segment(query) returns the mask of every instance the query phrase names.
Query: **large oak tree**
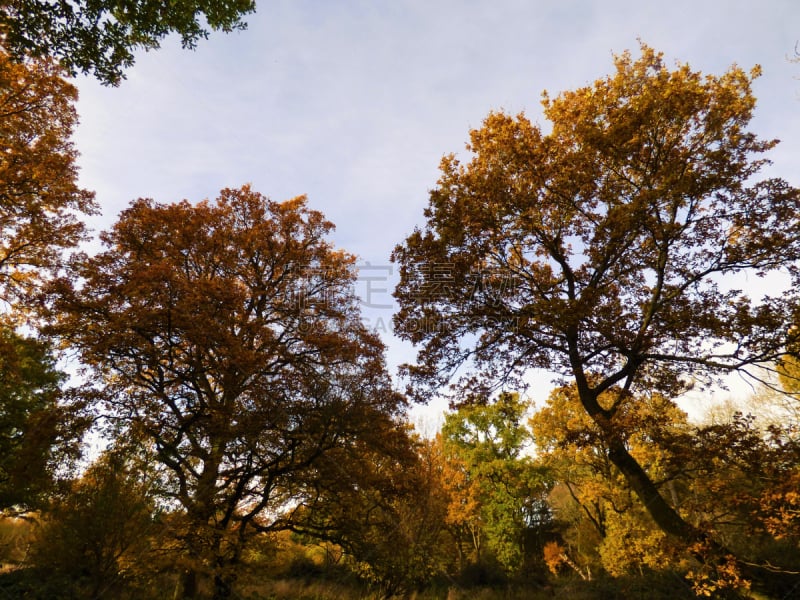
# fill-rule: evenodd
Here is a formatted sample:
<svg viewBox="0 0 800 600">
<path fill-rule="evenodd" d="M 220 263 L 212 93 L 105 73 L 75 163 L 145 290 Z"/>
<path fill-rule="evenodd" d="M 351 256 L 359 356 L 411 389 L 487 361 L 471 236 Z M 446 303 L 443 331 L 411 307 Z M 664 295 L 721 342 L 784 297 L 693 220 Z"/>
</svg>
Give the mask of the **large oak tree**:
<svg viewBox="0 0 800 600">
<path fill-rule="evenodd" d="M 471 132 L 470 160 L 463 164 L 453 154 L 443 158 L 440 179 L 425 212 L 426 223 L 393 251 L 400 267 L 396 332 L 421 347 L 417 363 L 408 370 L 422 396 L 444 386 L 459 368 L 470 367 L 459 381 L 471 393 L 485 397 L 494 386 L 517 385 L 516 379 L 531 368 L 546 368 L 573 382 L 581 405 L 600 430 L 608 456 L 661 529 L 688 544 L 706 543 L 706 535 L 677 510 L 631 454 L 618 425 L 619 408 L 631 395 L 659 393 L 672 398 L 696 383 L 709 384 L 730 373 L 770 368 L 797 332 L 788 328 L 800 305 L 797 286 L 765 297 L 756 277 L 780 271 L 796 277 L 800 245 L 800 191 L 778 178 L 759 178 L 764 156 L 777 142 L 761 140 L 747 129 L 756 103 L 750 85 L 759 68 L 748 73 L 735 66 L 720 76 L 702 75 L 683 63 L 668 69 L 660 54 L 643 45 L 641 57 L 616 56 L 616 73 L 590 85 L 542 100 L 549 131 L 532 123 L 523 115 L 489 114 L 482 127 Z M 737 287 L 744 279 L 748 275 L 755 297 Z M 616 395 L 607 405 L 598 401 L 602 395 Z"/>
<path fill-rule="evenodd" d="M 380 340 L 362 325 L 354 292 L 354 256 L 337 249 L 324 239 L 333 226 L 300 197 L 278 204 L 245 187 L 223 190 L 216 202 L 162 204 L 140 199 L 124 212 L 112 230 L 101 235 L 107 250 L 93 257 L 76 258 L 71 278 L 61 279 L 56 286 L 56 332 L 80 352 L 83 362 L 92 368 L 108 394 L 107 415 L 117 419 L 127 433 L 152 447 L 165 475 L 166 494 L 185 511 L 187 523 L 184 539 L 190 560 L 215 578 L 217 598 L 230 593 L 231 572 L 250 533 L 293 525 L 283 518 L 301 503 L 311 507 L 325 485 L 347 469 L 346 450 L 375 442 L 402 409 L 403 398 L 391 389 Z M 196 592 L 191 568 L 183 593 L 189 598 Z"/>
</svg>

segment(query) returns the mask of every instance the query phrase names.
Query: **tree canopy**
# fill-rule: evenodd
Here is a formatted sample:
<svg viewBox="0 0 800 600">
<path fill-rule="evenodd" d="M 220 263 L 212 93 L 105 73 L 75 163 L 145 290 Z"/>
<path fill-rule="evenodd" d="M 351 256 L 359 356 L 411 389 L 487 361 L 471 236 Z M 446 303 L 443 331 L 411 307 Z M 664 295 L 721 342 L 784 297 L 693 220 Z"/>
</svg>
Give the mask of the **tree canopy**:
<svg viewBox="0 0 800 600">
<path fill-rule="evenodd" d="M 134 64 L 134 51 L 138 49 L 150 50 L 158 48 L 162 39 L 172 33 L 179 34 L 183 48 L 194 48 L 199 40 L 209 37 L 209 29 L 227 32 L 247 27 L 241 17 L 255 10 L 255 2 L 251 0 L 182 0 L 166 4 L 156 0 L 137 0 L 133 2 L 123 2 L 116 0 L 61 2 L 48 2 L 40 0 L 11 0 L 0 5 L 0 31 L 3 47 L 16 59 L 52 57 L 58 60 L 70 74 L 91 73 L 104 84 L 118 85 L 124 77 L 124 70 Z"/>
<path fill-rule="evenodd" d="M 499 375 L 540 366 L 577 379 L 580 386 L 597 394 L 617 384 L 673 394 L 684 390 L 694 380 L 769 361 L 784 352 L 796 298 L 794 293 L 751 299 L 745 292 L 720 285 L 720 276 L 745 272 L 761 275 L 786 268 L 793 272 L 798 250 L 798 191 L 779 178 L 754 180 L 766 160 L 760 156 L 777 142 L 760 140 L 746 129 L 755 104 L 749 85 L 752 77 L 736 66 L 720 77 L 704 76 L 683 65 L 670 72 L 660 56 L 645 46 L 640 60 L 624 54 L 616 58 L 617 73 L 585 88 L 544 99 L 545 115 L 553 124 L 549 134 L 522 115 L 491 114 L 480 129 L 471 132 L 471 161 L 464 165 L 452 154 L 442 161 L 442 176 L 425 213 L 427 224 L 394 250 L 403 274 L 396 294 L 401 306 L 396 325 L 403 336 L 423 345 L 419 366 L 411 371 L 439 385 L 448 379 L 450 369 L 470 359 L 495 383 Z"/>
<path fill-rule="evenodd" d="M 158 204 L 148 200 L 137 200 L 102 238 L 108 249 L 94 257 L 76 257 L 71 278 L 61 278 L 53 287 L 57 322 L 52 331 L 79 350 L 85 364 L 93 368 L 107 393 L 107 412 L 122 424 L 126 433 L 151 445 L 165 473 L 164 493 L 182 506 L 188 517 L 187 554 L 215 576 L 219 598 L 229 591 L 224 568 L 238 561 L 247 533 L 289 526 L 279 515 L 299 503 L 313 503 L 321 486 L 345 466 L 334 459 L 359 440 L 377 439 L 403 409 L 403 397 L 392 391 L 382 356 L 383 344 L 361 324 L 353 289 L 355 257 L 332 247 L 324 238 L 333 226 L 300 197 L 278 204 L 245 187 L 223 190 L 217 202 Z"/>
<path fill-rule="evenodd" d="M 77 183 L 78 170 L 76 162 L 78 155 L 70 139 L 78 120 L 74 106 L 78 91 L 63 79 L 63 71 L 50 60 L 29 61 L 23 64 L 16 63 L 5 53 L 0 51 L 0 184 L 0 300 L 24 308 L 17 301 L 24 298 L 30 306 L 30 296 L 44 275 L 59 265 L 62 250 L 76 245 L 84 236 L 85 226 L 80 218 L 81 214 L 92 214 L 96 209 L 93 193 L 80 188 Z"/>
<path fill-rule="evenodd" d="M 468 163 L 450 155 L 442 159 L 441 176 L 425 212 L 426 224 L 393 250 L 402 278 L 395 293 L 401 307 L 395 321 L 397 334 L 421 346 L 417 364 L 407 368 L 421 397 L 443 387 L 464 364 L 475 368 L 459 382 L 470 393 L 485 398 L 496 387 L 517 383 L 526 370 L 537 367 L 554 371 L 575 384 L 580 403 L 601 431 L 610 458 L 662 530 L 690 544 L 705 536 L 681 517 L 630 453 L 616 423 L 622 403 L 633 394 L 659 393 L 671 398 L 697 384 L 711 384 L 732 371 L 771 369 L 797 333 L 788 327 L 800 306 L 798 286 L 754 299 L 727 278 L 732 275 L 783 272 L 798 278 L 800 192 L 782 179 L 757 177 L 776 141 L 763 141 L 747 129 L 756 103 L 750 86 L 759 69 L 747 73 L 736 65 L 720 76 L 703 75 L 684 64 L 668 69 L 661 55 L 643 44 L 638 60 L 626 52 L 615 59 L 616 73 L 582 88 L 543 98 L 544 114 L 552 126 L 547 132 L 522 115 L 489 114 L 482 127 L 471 132 Z M 609 392 L 615 398 L 605 406 L 598 399 Z"/>
</svg>

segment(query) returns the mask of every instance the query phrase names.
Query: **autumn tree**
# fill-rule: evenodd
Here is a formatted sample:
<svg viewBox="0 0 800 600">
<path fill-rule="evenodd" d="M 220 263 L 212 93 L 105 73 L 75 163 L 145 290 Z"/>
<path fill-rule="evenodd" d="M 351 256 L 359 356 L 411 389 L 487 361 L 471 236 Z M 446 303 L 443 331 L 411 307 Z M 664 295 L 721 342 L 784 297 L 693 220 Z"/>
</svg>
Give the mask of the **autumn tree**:
<svg viewBox="0 0 800 600">
<path fill-rule="evenodd" d="M 56 357 L 52 347 L 18 327 L 36 308 L 35 296 L 40 287 L 61 265 L 63 251 L 76 245 L 83 237 L 85 228 L 79 217 L 95 210 L 93 195 L 77 185 L 76 151 L 70 139 L 77 120 L 73 104 L 78 96 L 75 88 L 63 80 L 61 70 L 50 60 L 29 61 L 24 64 L 13 63 L 5 52 L 0 51 L 0 474 L 0 509 L 27 510 L 38 507 L 53 485 L 79 453 L 79 441 L 88 424 L 82 411 L 83 400 L 77 392 L 64 389 L 67 377 L 56 368 Z"/>
<path fill-rule="evenodd" d="M 96 209 L 92 193 L 80 188 L 77 183 L 77 153 L 70 139 L 77 121 L 74 103 L 77 98 L 76 88 L 62 79 L 63 71 L 50 60 L 29 61 L 23 64 L 14 63 L 5 52 L 0 52 L 0 185 L 0 298 L 5 304 L 16 303 L 16 308 L 29 308 L 32 292 L 44 275 L 59 265 L 61 250 L 77 245 L 84 233 L 84 225 L 80 219 L 81 213 L 92 213 Z"/>
<path fill-rule="evenodd" d="M 172 33 L 179 34 L 183 48 L 194 48 L 198 41 L 209 37 L 209 29 L 229 32 L 246 28 L 241 17 L 255 10 L 255 2 L 251 0 L 184 0 L 167 4 L 152 0 L 125 2 L 104 0 L 99 2 L 86 0 L 53 3 L 40 0 L 10 0 L 0 4 L 0 32 L 3 46 L 18 62 L 30 57 L 39 58 L 51 57 L 58 60 L 70 74 L 91 73 L 103 84 L 118 85 L 124 77 L 124 70 L 134 65 L 134 52 L 139 49 L 149 50 L 158 48 L 162 39 Z"/>
<path fill-rule="evenodd" d="M 425 212 L 427 222 L 393 251 L 401 270 L 395 331 L 421 347 L 417 364 L 409 367 L 412 385 L 423 397 L 444 386 L 459 367 L 470 368 L 459 381 L 470 393 L 485 397 L 493 386 L 511 385 L 529 368 L 545 368 L 574 383 L 580 404 L 601 431 L 607 455 L 659 527 L 688 546 L 709 537 L 677 511 L 629 450 L 617 424 L 621 404 L 632 395 L 658 393 L 671 399 L 694 385 L 712 384 L 733 371 L 757 376 L 759 367 L 770 368 L 796 334 L 787 329 L 798 309 L 798 286 L 756 299 L 736 287 L 736 275 L 798 274 L 800 192 L 781 179 L 757 177 L 776 141 L 763 141 L 747 129 L 756 103 L 750 85 L 759 68 L 748 73 L 735 66 L 720 76 L 702 75 L 684 64 L 668 69 L 660 54 L 643 45 L 638 60 L 627 53 L 615 57 L 616 73 L 587 86 L 542 100 L 550 131 L 531 123 L 524 115 L 489 114 L 482 127 L 471 132 L 470 159 L 464 165 L 453 154 L 442 159 L 441 176 Z M 603 393 L 617 396 L 605 406 L 598 400 Z"/>
<path fill-rule="evenodd" d="M 216 202 L 161 204 L 148 200 L 134 201 L 111 230 L 100 235 L 108 250 L 94 256 L 74 259 L 71 274 L 54 285 L 56 325 L 51 330 L 78 351 L 107 393 L 106 415 L 122 424 L 127 435 L 150 444 L 165 473 L 165 494 L 185 510 L 187 525 L 183 535 L 187 560 L 194 561 L 185 581 L 185 598 L 196 594 L 196 573 L 208 572 L 215 580 L 216 597 L 226 597 L 244 545 L 250 533 L 289 526 L 280 516 L 293 505 L 314 501 L 318 482 L 334 477 L 327 470 L 341 467 L 325 458 L 381 429 L 375 425 L 400 413 L 404 400 L 391 389 L 382 356 L 383 344 L 362 325 L 353 291 L 355 257 L 333 247 L 325 238 L 334 226 L 300 197 L 281 203 L 272 202 L 247 187 L 223 190 Z"/>
<path fill-rule="evenodd" d="M 469 470 L 465 462 L 455 453 L 445 451 L 445 441 L 440 431 L 435 438 L 435 447 L 441 464 L 440 468 L 441 480 L 447 499 L 447 512 L 445 518 L 445 524 L 454 542 L 458 559 L 459 571 L 464 572 L 469 565 L 481 563 L 485 542 L 481 507 L 479 482 L 469 476 Z"/>
<path fill-rule="evenodd" d="M 652 523 L 620 472 L 610 460 L 602 432 L 582 407 L 574 385 L 554 389 L 544 406 L 533 415 L 530 422 L 536 445 L 536 459 L 548 467 L 556 483 L 549 500 L 555 515 L 564 529 L 563 537 L 570 547 L 568 555 L 580 564 L 602 567 L 614 576 L 633 571 L 665 569 L 677 566 L 674 549 L 663 532 Z M 654 483 L 677 506 L 685 506 L 694 474 L 688 456 L 697 448 L 684 442 L 691 429 L 685 413 L 670 400 L 658 394 L 629 397 L 619 405 L 616 424 L 626 446 Z M 600 405 L 607 406 L 616 399 L 614 393 L 600 396 Z"/>
</svg>

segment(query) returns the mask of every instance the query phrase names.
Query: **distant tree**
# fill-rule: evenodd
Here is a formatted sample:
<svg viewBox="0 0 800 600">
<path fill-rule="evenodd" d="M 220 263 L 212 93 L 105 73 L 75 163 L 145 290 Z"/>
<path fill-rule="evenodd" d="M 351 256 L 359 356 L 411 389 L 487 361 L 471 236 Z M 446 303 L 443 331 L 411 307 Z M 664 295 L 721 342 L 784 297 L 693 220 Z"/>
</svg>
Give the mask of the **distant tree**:
<svg viewBox="0 0 800 600">
<path fill-rule="evenodd" d="M 401 280 L 395 293 L 400 305 L 395 328 L 398 335 L 422 346 L 417 365 L 409 367 L 412 390 L 423 396 L 441 388 L 459 367 L 472 365 L 474 374 L 459 380 L 469 393 L 486 398 L 492 385 L 510 385 L 529 368 L 546 368 L 575 383 L 580 405 L 599 428 L 609 457 L 660 529 L 689 546 L 710 537 L 684 518 L 629 450 L 617 424 L 621 405 L 632 395 L 658 392 L 670 399 L 694 385 L 712 384 L 725 374 L 771 368 L 797 334 L 787 326 L 800 308 L 800 286 L 756 300 L 725 281 L 731 274 L 758 276 L 781 271 L 797 275 L 800 252 L 800 192 L 779 178 L 759 179 L 763 156 L 777 142 L 760 140 L 747 129 L 756 102 L 749 87 L 759 68 L 748 74 L 736 66 L 720 76 L 704 76 L 684 64 L 668 70 L 659 54 L 644 45 L 637 61 L 627 53 L 615 58 L 616 74 L 542 102 L 553 129 L 546 133 L 522 115 L 491 114 L 471 136 L 472 159 L 465 165 L 451 155 L 442 160 L 442 176 L 430 196 L 425 229 L 413 232 L 392 254 L 400 266 Z M 605 407 L 598 399 L 609 392 L 617 398 Z M 740 563 L 751 575 L 766 580 L 756 569 Z"/>
<path fill-rule="evenodd" d="M 432 441 L 414 439 L 405 431 L 388 429 L 378 421 L 375 425 L 384 431 L 384 443 L 365 452 L 366 447 L 351 458 L 343 457 L 339 462 L 342 470 L 316 506 L 308 506 L 308 517 L 297 521 L 301 530 L 317 537 L 330 540 L 341 546 L 354 560 L 357 574 L 377 587 L 385 597 L 408 595 L 425 587 L 435 577 L 449 572 L 454 552 L 445 524 L 448 497 L 443 485 L 440 456 L 437 447 Z"/>
<path fill-rule="evenodd" d="M 251 0 L 182 0 L 168 4 L 153 0 L 136 0 L 132 2 L 122 2 L 118 0 L 51 2 L 40 0 L 10 0 L 0 5 L 0 28 L 1 44 L 18 62 L 30 57 L 37 58 L 52 57 L 59 61 L 70 74 L 91 73 L 103 84 L 118 85 L 124 77 L 124 70 L 134 65 L 134 51 L 138 49 L 150 50 L 158 48 L 162 39 L 173 33 L 179 34 L 183 48 L 194 48 L 199 40 L 208 38 L 209 29 L 227 32 L 247 27 L 241 17 L 255 10 L 255 2 Z"/>
<path fill-rule="evenodd" d="M 60 264 L 60 252 L 77 244 L 84 235 L 85 227 L 80 219 L 81 213 L 90 214 L 96 210 L 93 194 L 80 188 L 77 183 L 77 153 L 70 139 L 77 121 L 74 103 L 77 98 L 77 90 L 62 78 L 63 71 L 50 60 L 29 61 L 22 64 L 14 63 L 5 52 L 0 51 L 0 190 L 0 300 L 20 310 L 31 308 L 31 294 L 44 276 Z"/>
<path fill-rule="evenodd" d="M 79 442 L 89 423 L 82 413 L 79 398 L 70 398 L 70 393 L 61 390 L 67 376 L 57 369 L 53 355 L 45 343 L 31 338 L 21 336 L 8 326 L 0 324 L 0 511 L 22 512 L 43 507 L 58 480 L 65 476 L 74 460 L 80 456 Z"/>
<path fill-rule="evenodd" d="M 451 523 L 456 526 L 455 515 L 460 514 L 462 527 L 480 525 L 480 538 L 485 540 L 487 548 L 508 573 L 517 573 L 523 565 L 526 552 L 527 533 L 531 530 L 545 527 L 549 518 L 545 503 L 549 482 L 546 474 L 525 452 L 531 445 L 531 435 L 525 425 L 527 405 L 516 393 L 502 393 L 493 404 L 464 406 L 446 416 L 442 431 L 442 441 L 445 458 L 452 457 L 460 463 L 464 470 L 461 487 L 451 498 Z"/>
<path fill-rule="evenodd" d="M 485 544 L 484 522 L 481 513 L 481 495 L 480 482 L 470 477 L 468 466 L 457 452 L 445 451 L 445 441 L 441 432 L 435 437 L 435 445 L 441 465 L 440 470 L 442 485 L 447 496 L 447 512 L 445 520 L 446 526 L 455 544 L 458 560 L 459 571 L 464 572 L 469 566 L 482 563 Z"/>
<path fill-rule="evenodd" d="M 56 325 L 51 330 L 76 349 L 108 393 L 107 412 L 133 437 L 151 445 L 168 478 L 165 493 L 185 510 L 187 526 L 183 536 L 188 561 L 197 566 L 188 571 L 183 596 L 194 597 L 196 573 L 206 571 L 215 579 L 215 598 L 227 597 L 244 544 L 251 533 L 291 525 L 278 517 L 297 504 L 312 503 L 318 494 L 317 484 L 332 479 L 343 466 L 326 459 L 382 430 L 377 424 L 401 413 L 405 399 L 392 390 L 382 357 L 383 344 L 363 326 L 353 291 L 355 258 L 324 240 L 333 225 L 318 212 L 308 209 L 303 196 L 278 204 L 245 187 L 223 190 L 216 202 L 160 204 L 140 199 L 122 214 L 114 228 L 100 237 L 109 249 L 93 257 L 76 258 L 70 275 L 54 284 Z"/>
</svg>

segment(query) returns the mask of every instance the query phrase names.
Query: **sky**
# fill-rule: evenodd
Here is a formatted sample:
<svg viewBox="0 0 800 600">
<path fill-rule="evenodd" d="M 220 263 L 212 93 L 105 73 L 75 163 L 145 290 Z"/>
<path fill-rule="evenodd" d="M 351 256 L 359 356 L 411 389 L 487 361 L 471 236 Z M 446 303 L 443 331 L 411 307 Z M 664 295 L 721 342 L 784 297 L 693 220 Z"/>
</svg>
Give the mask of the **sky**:
<svg viewBox="0 0 800 600">
<path fill-rule="evenodd" d="M 462 152 L 470 129 L 478 127 L 489 111 L 524 112 L 535 122 L 546 126 L 540 104 L 542 90 L 556 93 L 585 85 L 612 72 L 613 54 L 631 50 L 637 56 L 640 40 L 665 54 L 668 65 L 683 61 L 706 73 L 722 74 L 733 62 L 747 69 L 760 63 L 764 74 L 753 85 L 759 103 L 750 129 L 762 137 L 783 140 L 770 156 L 774 163 L 766 172 L 800 186 L 800 64 L 789 62 L 800 36 L 800 4 L 795 0 L 673 0 L 669 2 L 616 0 L 395 0 L 389 1 L 258 0 L 256 14 L 248 16 L 246 32 L 214 33 L 194 51 L 181 50 L 178 38 L 167 38 L 159 50 L 140 54 L 120 88 L 108 88 L 87 77 L 78 77 L 80 124 L 74 137 L 80 156 L 80 184 L 95 191 L 103 214 L 89 220 L 95 232 L 108 228 L 131 200 L 144 196 L 164 203 L 217 197 L 219 189 L 247 184 L 277 202 L 306 193 L 311 208 L 322 211 L 337 227 L 331 241 L 358 256 L 361 269 L 356 291 L 363 298 L 365 323 L 383 334 L 390 368 L 413 359 L 413 350 L 390 334 L 396 268 L 388 261 L 392 248 L 422 223 L 429 190 L 435 186 L 442 155 Z"/>
</svg>

